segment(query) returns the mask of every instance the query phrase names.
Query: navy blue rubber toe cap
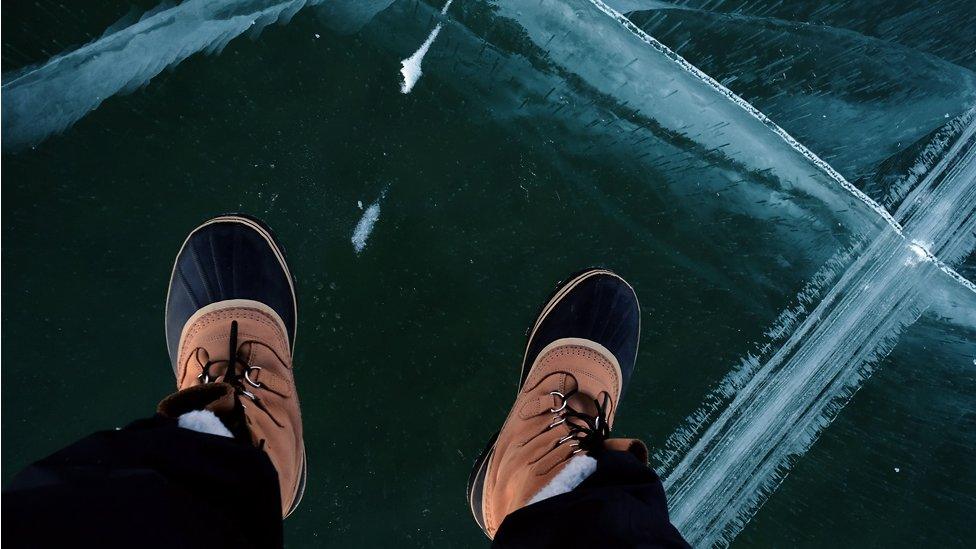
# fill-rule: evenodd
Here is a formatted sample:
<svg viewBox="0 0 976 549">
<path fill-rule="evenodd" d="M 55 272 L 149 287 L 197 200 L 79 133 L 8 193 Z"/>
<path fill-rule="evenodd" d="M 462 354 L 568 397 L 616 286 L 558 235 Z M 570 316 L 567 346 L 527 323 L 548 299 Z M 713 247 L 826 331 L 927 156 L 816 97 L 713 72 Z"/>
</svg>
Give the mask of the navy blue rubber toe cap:
<svg viewBox="0 0 976 549">
<path fill-rule="evenodd" d="M 539 353 L 550 343 L 561 338 L 582 338 L 597 342 L 612 352 L 619 362 L 623 377 L 622 384 L 625 389 L 634 371 L 640 334 L 640 308 L 634 289 L 621 277 L 605 269 L 589 269 L 573 276 L 559 286 L 544 307 L 530 333 L 522 370 L 522 383 Z"/>
<path fill-rule="evenodd" d="M 191 316 L 201 308 L 216 302 L 233 299 L 246 299 L 260 302 L 272 308 L 281 318 L 285 325 L 291 345 L 294 345 L 296 326 L 296 301 L 292 279 L 282 251 L 267 226 L 253 218 L 240 215 L 228 215 L 212 219 L 199 226 L 188 236 L 176 259 L 170 282 L 166 306 L 166 337 L 171 363 L 177 359 L 179 341 L 184 326 Z"/>
</svg>

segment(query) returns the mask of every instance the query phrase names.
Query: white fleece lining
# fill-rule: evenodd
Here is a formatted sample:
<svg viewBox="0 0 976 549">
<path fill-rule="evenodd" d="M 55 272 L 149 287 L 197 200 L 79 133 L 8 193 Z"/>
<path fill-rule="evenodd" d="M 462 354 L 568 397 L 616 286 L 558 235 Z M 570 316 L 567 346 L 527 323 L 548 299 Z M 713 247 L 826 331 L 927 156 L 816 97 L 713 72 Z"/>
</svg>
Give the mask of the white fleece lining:
<svg viewBox="0 0 976 549">
<path fill-rule="evenodd" d="M 178 426 L 193 431 L 226 437 L 233 438 L 233 435 L 214 413 L 208 410 L 196 410 L 180 415 L 178 419 Z"/>
<path fill-rule="evenodd" d="M 588 456 L 583 455 L 572 458 L 568 463 L 552 480 L 530 499 L 527 505 L 571 491 L 592 474 L 597 469 L 597 460 Z"/>
</svg>

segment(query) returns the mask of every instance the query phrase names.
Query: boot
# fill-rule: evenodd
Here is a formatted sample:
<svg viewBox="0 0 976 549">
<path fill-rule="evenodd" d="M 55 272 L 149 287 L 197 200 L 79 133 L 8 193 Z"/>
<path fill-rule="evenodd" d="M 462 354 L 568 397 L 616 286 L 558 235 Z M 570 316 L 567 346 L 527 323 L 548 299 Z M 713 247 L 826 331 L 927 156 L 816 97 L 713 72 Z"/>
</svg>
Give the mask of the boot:
<svg viewBox="0 0 976 549">
<path fill-rule="evenodd" d="M 597 463 L 591 456 L 606 450 L 628 450 L 646 462 L 647 450 L 643 443 L 632 439 L 608 439 L 624 389 L 633 372 L 639 337 L 640 313 L 635 292 L 621 277 L 607 270 L 591 269 L 577 274 L 558 287 L 541 311 L 530 331 L 516 400 L 501 428 L 475 463 L 468 484 L 468 498 L 475 520 L 491 540 L 507 515 L 526 505 L 572 489 L 595 469 Z"/>
<path fill-rule="evenodd" d="M 297 506 L 304 492 L 306 469 L 301 417 L 292 368 L 292 355 L 296 329 L 297 306 L 292 279 L 282 251 L 265 225 L 253 218 L 231 214 L 209 220 L 189 234 L 175 261 L 166 304 L 166 326 L 168 347 L 178 391 L 164 399 L 157 408 L 162 415 L 175 418 L 195 410 L 213 411 L 234 437 L 265 451 L 277 471 L 281 496 L 282 516 L 287 517 Z"/>
</svg>

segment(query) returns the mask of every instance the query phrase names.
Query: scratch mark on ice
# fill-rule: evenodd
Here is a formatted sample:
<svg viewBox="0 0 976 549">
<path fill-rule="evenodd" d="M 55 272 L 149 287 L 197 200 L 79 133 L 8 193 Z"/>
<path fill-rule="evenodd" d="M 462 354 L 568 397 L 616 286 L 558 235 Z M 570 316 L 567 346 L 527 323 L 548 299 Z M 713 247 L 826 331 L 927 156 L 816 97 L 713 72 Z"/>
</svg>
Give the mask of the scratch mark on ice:
<svg viewBox="0 0 976 549">
<path fill-rule="evenodd" d="M 441 30 L 443 24 L 438 22 L 427 38 L 416 52 L 409 57 L 401 61 L 402 67 L 400 71 L 403 77 L 403 82 L 401 86 L 401 92 L 408 95 L 422 75 L 421 62 Z M 441 11 L 441 15 L 445 15 L 453 0 L 448 0 Z"/>
</svg>

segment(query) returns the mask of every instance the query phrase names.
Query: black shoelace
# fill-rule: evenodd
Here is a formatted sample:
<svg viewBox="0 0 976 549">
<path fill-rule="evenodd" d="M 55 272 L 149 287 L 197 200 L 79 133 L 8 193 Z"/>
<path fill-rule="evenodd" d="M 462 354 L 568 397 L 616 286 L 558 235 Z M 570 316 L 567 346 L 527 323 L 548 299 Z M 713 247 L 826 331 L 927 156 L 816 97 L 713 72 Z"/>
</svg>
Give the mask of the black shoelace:
<svg viewBox="0 0 976 549">
<path fill-rule="evenodd" d="M 259 397 L 247 389 L 244 384 L 245 382 L 254 388 L 263 388 L 262 383 L 251 380 L 249 373 L 255 370 L 261 370 L 260 366 L 253 366 L 239 357 L 238 332 L 238 321 L 232 321 L 230 330 L 228 359 L 209 360 L 204 364 L 201 373 L 197 376 L 204 384 L 214 382 L 216 378 L 211 379 L 210 367 L 220 364 L 227 363 L 227 367 L 224 373 L 222 381 L 234 388 L 236 396 L 242 395 L 254 402 L 256 406 L 268 415 L 277 426 L 284 427 L 270 412 Z M 243 367 L 243 373 L 238 375 L 237 368 L 238 363 Z M 241 344 L 246 343 L 256 344 L 260 342 L 246 341 Z"/>
<path fill-rule="evenodd" d="M 577 447 L 573 452 L 574 454 L 584 451 L 593 453 L 603 449 L 603 444 L 609 437 L 609 427 L 606 416 L 610 396 L 604 393 L 602 403 L 596 399 L 592 399 L 597 411 L 596 415 L 588 414 L 574 409 L 568 404 L 571 397 L 578 393 L 578 389 L 572 389 L 564 395 L 557 391 L 550 392 L 554 396 L 559 396 L 562 400 L 561 406 L 557 408 L 550 408 L 551 413 L 560 413 L 558 420 L 550 424 L 550 428 L 565 422 L 570 432 L 557 442 L 557 446 L 571 440 L 575 441 L 570 445 Z"/>
</svg>

